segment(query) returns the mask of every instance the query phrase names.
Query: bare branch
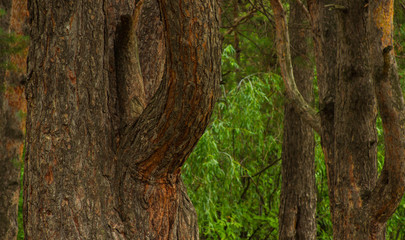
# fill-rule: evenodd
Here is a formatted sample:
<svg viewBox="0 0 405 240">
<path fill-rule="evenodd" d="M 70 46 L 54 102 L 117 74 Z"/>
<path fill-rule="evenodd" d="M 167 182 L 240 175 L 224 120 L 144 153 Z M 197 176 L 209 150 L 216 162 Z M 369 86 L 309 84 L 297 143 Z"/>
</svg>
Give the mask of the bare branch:
<svg viewBox="0 0 405 240">
<path fill-rule="evenodd" d="M 232 25 L 229 30 L 225 33 L 225 35 L 229 35 L 230 34 L 234 31 L 236 27 L 242 23 L 243 23 L 243 21 L 247 20 L 252 17 L 253 17 L 254 13 L 258 12 L 256 8 L 254 8 L 245 15 L 234 20 L 234 21 Z"/>
<path fill-rule="evenodd" d="M 308 20 L 311 21 L 311 16 L 307 8 L 302 2 L 301 0 L 296 0 L 297 4 L 301 7 L 305 14 Z"/>
<path fill-rule="evenodd" d="M 296 85 L 294 78 L 290 49 L 288 30 L 286 23 L 285 13 L 281 3 L 279 0 L 270 0 L 271 4 L 274 14 L 276 25 L 276 37 L 277 53 L 279 60 L 282 75 L 288 99 L 292 102 L 298 114 L 319 134 L 321 133 L 321 129 L 320 118 L 316 111 L 307 103 L 299 91 Z"/>
</svg>

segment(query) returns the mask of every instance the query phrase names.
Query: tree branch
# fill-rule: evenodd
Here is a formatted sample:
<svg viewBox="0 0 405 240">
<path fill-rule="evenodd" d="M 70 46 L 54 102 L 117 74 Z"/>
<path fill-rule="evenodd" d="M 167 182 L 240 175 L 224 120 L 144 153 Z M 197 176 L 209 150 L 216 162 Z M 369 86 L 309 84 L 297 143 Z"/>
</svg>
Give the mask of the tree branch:
<svg viewBox="0 0 405 240">
<path fill-rule="evenodd" d="M 395 211 L 405 191 L 405 144 L 404 140 L 405 134 L 404 103 L 401 89 L 398 77 L 394 56 L 391 52 L 393 46 L 389 46 L 383 49 L 384 65 L 379 76 L 375 81 L 375 90 L 384 131 L 385 149 L 385 160 L 383 169 L 375 187 L 372 192 L 370 197 L 371 221 L 373 225 L 381 225 L 385 223 Z"/>
<path fill-rule="evenodd" d="M 271 5 L 274 13 L 276 25 L 276 37 L 277 53 L 279 60 L 281 71 L 282 76 L 286 90 L 287 96 L 294 106 L 295 109 L 300 116 L 319 134 L 321 133 L 320 117 L 317 113 L 305 100 L 299 91 L 297 87 L 294 79 L 292 63 L 290 51 L 290 44 L 289 40 L 288 29 L 286 23 L 285 13 L 281 3 L 279 0 L 271 0 Z"/>
<path fill-rule="evenodd" d="M 297 3 L 302 9 L 305 14 L 305 15 L 310 22 L 311 20 L 312 19 L 308 9 L 302 2 L 301 0 L 296 0 Z"/>
<path fill-rule="evenodd" d="M 229 30 L 224 34 L 227 35 L 228 35 L 232 33 L 238 25 L 240 25 L 243 21 L 248 19 L 252 17 L 255 12 L 256 14 L 257 10 L 258 9 L 254 8 L 252 10 L 247 13 L 247 14 L 236 19 L 234 21 L 232 25 Z"/>
<path fill-rule="evenodd" d="M 179 175 L 181 167 L 203 133 L 209 121 L 219 90 L 221 52 L 219 36 L 219 9 L 215 0 L 210 0 L 206 2 L 198 1 L 192 4 L 184 4 L 184 1 L 178 1 L 160 0 L 159 6 L 164 28 L 166 59 L 162 81 L 156 93 L 137 120 L 128 126 L 123 134 L 118 151 L 118 160 L 125 162 L 123 168 L 127 168 L 132 178 L 150 182 L 174 183 Z"/>
<path fill-rule="evenodd" d="M 385 149 L 385 159 L 383 169 L 377 181 L 375 188 L 371 192 L 366 210 L 370 217 L 371 229 L 381 229 L 385 223 L 392 215 L 398 206 L 405 191 L 405 122 L 404 101 L 401 87 L 398 75 L 393 48 L 393 16 L 394 12 L 393 7 L 393 0 L 387 1 L 374 1 L 370 2 L 370 9 L 372 21 L 371 28 L 372 33 L 371 42 L 371 56 L 374 69 L 374 75 L 375 90 L 380 116 L 381 116 L 384 133 Z"/>
</svg>

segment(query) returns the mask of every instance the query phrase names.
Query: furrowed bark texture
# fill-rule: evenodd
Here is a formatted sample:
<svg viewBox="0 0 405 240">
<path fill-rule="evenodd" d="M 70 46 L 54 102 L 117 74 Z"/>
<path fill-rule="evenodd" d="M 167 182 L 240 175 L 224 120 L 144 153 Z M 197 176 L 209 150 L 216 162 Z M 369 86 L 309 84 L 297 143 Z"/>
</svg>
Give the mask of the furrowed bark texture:
<svg viewBox="0 0 405 240">
<path fill-rule="evenodd" d="M 332 186 L 334 192 L 335 204 L 334 215 L 332 221 L 334 225 L 334 239 L 367 239 L 367 230 L 369 224 L 365 218 L 363 209 L 370 192 L 374 188 L 377 177 L 377 162 L 376 158 L 377 136 L 375 121 L 377 114 L 376 102 L 374 92 L 374 85 L 370 74 L 372 69 L 369 63 L 368 46 L 367 41 L 368 31 L 367 18 L 368 10 L 363 1 L 338 1 L 338 3 L 346 9 L 334 9 L 337 15 L 338 28 L 337 41 L 337 59 L 339 79 L 337 83 L 335 109 L 335 151 L 334 178 L 332 182 L 337 185 Z"/>
<path fill-rule="evenodd" d="M 320 114 L 321 122 L 321 144 L 325 160 L 325 164 L 327 168 L 328 184 L 335 186 L 335 182 L 331 182 L 335 179 L 334 174 L 334 154 L 335 150 L 334 141 L 335 137 L 334 118 L 336 90 L 336 85 L 338 77 L 337 70 L 336 31 L 336 16 L 330 9 L 324 6 L 335 2 L 332 0 L 324 1 L 312 0 L 308 0 L 308 9 L 311 17 L 312 33 L 314 44 L 315 60 L 316 64 Z M 332 189 L 330 187 L 329 192 L 330 209 L 332 216 L 334 213 L 334 197 Z"/>
<path fill-rule="evenodd" d="M 20 83 L 23 77 L 24 65 L 20 63 L 25 61 L 25 54 L 18 56 L 6 56 L 0 61 L 4 62 L 7 61 L 16 67 L 18 71 L 14 71 L 3 69 L 0 70 L 0 239 L 4 239 L 9 240 L 17 238 L 18 228 L 17 219 L 20 188 L 20 177 L 21 157 L 23 150 L 23 136 L 25 129 L 25 121 L 23 116 L 26 111 L 25 100 L 23 94 L 24 91 Z M 22 26 L 24 26 L 25 14 L 25 8 L 21 8 L 21 1 L 15 0 L 13 1 L 9 0 L 7 1 L 0 1 L 0 8 L 6 11 L 5 15 L 1 17 L 0 26 L 6 33 L 12 31 L 18 34 L 22 34 Z"/>
<path fill-rule="evenodd" d="M 316 235 L 316 193 L 315 176 L 314 153 L 314 136 L 312 128 L 306 123 L 296 111 L 292 103 L 287 102 L 285 106 L 284 123 L 284 131 L 282 161 L 282 180 L 281 197 L 279 219 L 279 239 L 309 239 L 315 239 Z M 291 55 L 295 79 L 298 89 L 308 103 L 313 101 L 313 89 L 312 85 L 313 69 L 311 62 L 311 34 L 309 22 L 301 6 L 298 5 L 296 1 L 291 1 L 290 6 L 289 30 L 291 38 Z"/>
<path fill-rule="evenodd" d="M 31 43 L 29 59 L 28 110 L 26 174 L 24 180 L 24 220 L 27 239 L 198 239 L 197 217 L 181 180 L 180 169 L 207 126 L 217 94 L 220 74 L 219 10 L 216 1 L 172 1 L 162 0 L 85 2 L 80 1 L 66 3 L 42 1 L 30 2 L 31 29 Z"/>
<path fill-rule="evenodd" d="M 393 47 L 393 26 L 394 4 L 393 0 L 388 1 L 375 1 L 371 3 L 369 12 L 370 16 L 370 33 L 372 44 L 370 53 L 374 70 L 375 91 L 377 98 L 379 112 L 383 123 L 385 146 L 385 163 L 375 188 L 371 194 L 369 206 L 370 235 L 373 240 L 382 230 L 386 222 L 395 211 L 405 191 L 405 134 L 404 103 L 402 91 L 399 80 Z"/>
<path fill-rule="evenodd" d="M 404 137 L 403 98 L 398 78 L 392 46 L 392 28 L 393 1 L 375 1 L 369 4 L 360 1 L 341 0 L 325 5 L 325 2 L 311 1 L 309 7 L 313 24 L 315 42 L 321 50 L 317 56 L 317 65 L 325 77 L 334 72 L 329 62 L 320 65 L 327 50 L 328 25 L 323 23 L 321 7 L 327 7 L 336 14 L 337 29 L 336 42 L 337 53 L 336 58 L 338 78 L 334 92 L 331 79 L 321 80 L 320 89 L 321 112 L 333 112 L 333 119 L 329 116 L 322 117 L 322 140 L 328 171 L 334 239 L 384 239 L 384 227 L 386 222 L 396 209 L 404 193 Z M 375 123 L 377 112 L 377 103 L 383 123 L 386 153 L 385 164 L 382 172 L 377 182 L 376 146 L 377 138 Z M 276 23 L 283 20 L 277 13 L 282 4 L 271 2 L 275 11 Z M 335 99 L 329 102 L 328 95 L 332 97 L 335 93 Z M 283 55 L 280 59 L 289 59 Z M 331 68 L 325 71 L 322 67 Z M 284 41 L 282 48 L 287 46 Z M 289 53 L 285 50 L 280 53 Z M 334 129 L 330 128 L 332 122 Z"/>
<path fill-rule="evenodd" d="M 219 82 L 220 50 L 220 43 L 218 39 L 218 23 L 219 15 L 215 1 L 193 2 L 176 2 L 162 1 L 160 6 L 163 24 L 166 29 L 165 43 L 168 50 L 166 56 L 166 63 L 161 86 L 144 111 L 137 122 L 127 127 L 118 151 L 119 165 L 117 177 L 120 191 L 120 211 L 126 223 L 126 233 L 134 239 L 149 237 L 153 239 L 159 238 L 182 239 L 198 239 L 198 233 L 195 213 L 180 178 L 180 168 L 205 129 L 211 114 Z M 132 205 L 124 204 L 135 198 L 143 204 Z M 141 232 L 137 231 L 141 225 L 147 231 Z"/>
</svg>

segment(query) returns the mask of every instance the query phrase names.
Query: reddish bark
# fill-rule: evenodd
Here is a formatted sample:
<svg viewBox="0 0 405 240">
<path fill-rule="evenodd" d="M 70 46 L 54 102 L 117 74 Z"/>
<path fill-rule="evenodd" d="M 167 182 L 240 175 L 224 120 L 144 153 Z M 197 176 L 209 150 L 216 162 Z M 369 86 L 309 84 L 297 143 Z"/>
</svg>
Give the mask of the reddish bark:
<svg viewBox="0 0 405 240">
<path fill-rule="evenodd" d="M 198 239 L 197 217 L 180 177 L 180 168 L 207 126 L 216 97 L 220 74 L 219 10 L 216 1 L 136 1 L 136 11 L 133 1 L 88 2 L 81 4 L 72 1 L 62 6 L 59 2 L 41 1 L 30 2 L 31 34 L 32 43 L 29 57 L 28 106 L 26 175 L 24 182 L 24 201 L 25 227 L 27 239 Z"/>
</svg>

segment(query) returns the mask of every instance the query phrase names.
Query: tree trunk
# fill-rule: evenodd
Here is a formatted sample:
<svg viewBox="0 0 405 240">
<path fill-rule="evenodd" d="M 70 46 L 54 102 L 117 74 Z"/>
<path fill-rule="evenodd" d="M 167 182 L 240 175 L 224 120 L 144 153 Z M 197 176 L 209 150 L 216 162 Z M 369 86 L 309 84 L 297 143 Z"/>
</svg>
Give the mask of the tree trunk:
<svg viewBox="0 0 405 240">
<path fill-rule="evenodd" d="M 2 56 L 1 63 L 7 62 L 12 64 L 17 67 L 17 71 L 7 70 L 3 65 L 0 71 L 0 239 L 5 240 L 17 239 L 18 227 L 17 221 L 20 190 L 20 178 L 21 158 L 23 147 L 23 140 L 25 121 L 23 116 L 26 111 L 26 107 L 23 93 L 24 91 L 20 83 L 23 77 L 22 73 L 25 69 L 25 57 L 23 53 L 21 56 Z M 22 1 L 0 0 L 0 8 L 6 11 L 5 15 L 1 17 L 0 26 L 5 33 L 14 32 L 18 34 L 22 34 L 25 19 L 24 14 L 25 8 L 19 8 Z M 5 46 L 1 46 L 3 52 Z M 21 13 L 23 16 L 16 16 Z"/>
<path fill-rule="evenodd" d="M 186 1 L 148 0 L 134 1 L 78 2 L 60 3 L 42 0 L 29 3 L 32 41 L 29 54 L 27 91 L 28 107 L 26 172 L 24 179 L 24 220 L 27 239 L 198 239 L 197 217 L 181 180 L 180 171 L 182 165 L 207 126 L 217 94 L 220 75 L 219 9 L 216 1 Z"/>
<path fill-rule="evenodd" d="M 368 9 L 364 7 L 364 1 L 343 1 L 339 3 L 344 9 L 334 7 L 333 11 L 337 13 L 338 28 L 337 33 L 337 61 L 339 78 L 337 84 L 335 108 L 335 140 L 334 175 L 329 188 L 333 191 L 334 199 L 334 212 L 332 219 L 335 239 L 367 239 L 368 224 L 362 209 L 369 194 L 374 187 L 377 179 L 377 161 L 376 157 L 377 137 L 375 122 L 377 115 L 377 109 L 374 91 L 374 86 L 371 76 L 371 67 L 369 63 L 367 40 L 368 29 L 367 20 Z"/>
<path fill-rule="evenodd" d="M 336 85 L 338 77 L 336 42 L 336 16 L 324 5 L 333 4 L 334 0 L 319 1 L 317 0 L 308 0 L 308 9 L 311 17 L 312 35 L 314 40 L 315 58 L 317 74 L 319 101 L 319 112 L 321 120 L 321 125 L 322 129 L 320 133 L 321 139 L 321 144 L 324 155 L 329 185 L 333 185 L 336 183 L 330 182 L 335 179 L 334 174 L 334 160 L 335 144 L 334 146 L 335 133 L 334 122 L 335 124 L 334 111 L 335 111 Z M 330 213 L 334 215 L 334 192 L 329 188 Z"/>
<path fill-rule="evenodd" d="M 327 159 L 327 162 L 333 161 L 328 167 L 330 192 L 331 198 L 332 221 L 334 229 L 334 239 L 384 239 L 384 226 L 397 207 L 405 191 L 404 110 L 402 92 L 399 84 L 394 56 L 392 52 L 392 33 L 393 1 L 376 1 L 367 5 L 362 1 L 342 0 L 326 6 L 337 14 L 337 55 L 338 79 L 336 87 L 336 97 L 334 105 L 334 148 L 333 159 Z M 285 24 L 284 12 L 280 1 L 272 0 L 272 6 L 275 13 L 278 41 L 278 54 L 283 75 L 288 86 L 294 86 L 289 49 L 289 38 Z M 377 181 L 376 147 L 377 141 L 375 122 L 377 111 L 377 103 L 383 123 L 386 153 L 383 171 Z M 312 120 L 316 119 L 304 101 L 295 101 L 306 117 L 308 122 L 317 127 Z M 294 90 L 288 97 L 299 99 Z"/>
<path fill-rule="evenodd" d="M 282 161 L 282 178 L 281 197 L 279 216 L 279 239 L 300 239 L 305 240 L 315 239 L 316 235 L 316 191 L 315 176 L 314 153 L 314 136 L 312 128 L 303 120 L 294 108 L 293 104 L 287 101 L 285 106 L 284 123 L 284 131 Z M 290 11 L 289 28 L 291 39 L 291 55 L 295 79 L 298 89 L 307 102 L 312 102 L 313 96 L 312 78 L 313 76 L 313 67 L 311 63 L 310 32 L 310 27 L 309 22 L 302 8 L 298 5 L 296 1 L 291 1 L 290 6 Z"/>
</svg>

